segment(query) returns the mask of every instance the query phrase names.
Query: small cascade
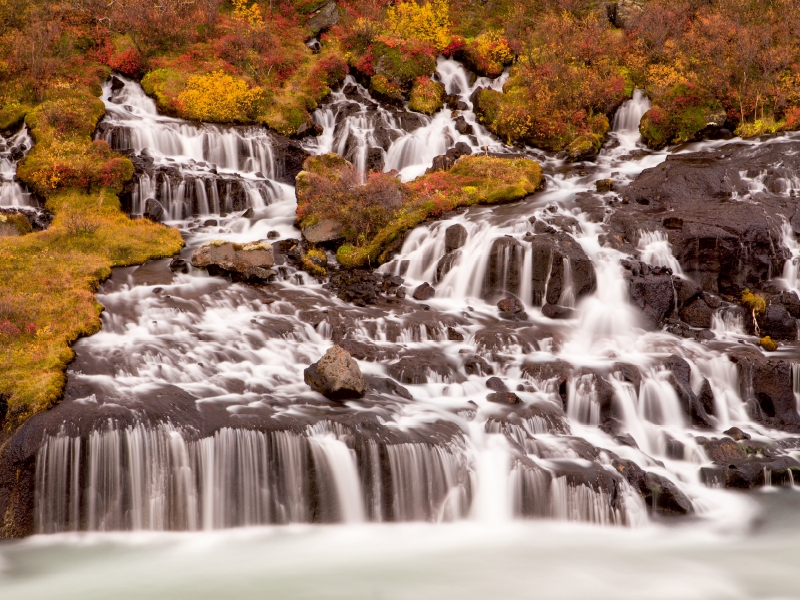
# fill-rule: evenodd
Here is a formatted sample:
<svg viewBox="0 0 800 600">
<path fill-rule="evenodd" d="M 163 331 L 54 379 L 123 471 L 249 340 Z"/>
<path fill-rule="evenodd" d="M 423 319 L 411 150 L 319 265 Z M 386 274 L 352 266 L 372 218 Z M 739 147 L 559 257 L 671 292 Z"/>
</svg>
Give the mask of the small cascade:
<svg viewBox="0 0 800 600">
<path fill-rule="evenodd" d="M 25 207 L 30 206 L 30 194 L 20 182 L 16 180 L 16 171 L 18 162 L 29 152 L 33 145 L 33 141 L 24 125 L 18 133 L 8 138 L 0 137 L 0 207 Z"/>
<path fill-rule="evenodd" d="M 635 147 L 641 138 L 639 131 L 639 127 L 642 117 L 652 106 L 650 101 L 642 90 L 634 89 L 630 100 L 626 101 L 617 111 L 614 117 L 612 125 L 612 130 L 620 141 L 622 146 L 628 148 Z"/>
<path fill-rule="evenodd" d="M 639 234 L 639 240 L 638 247 L 640 251 L 642 261 L 652 266 L 669 267 L 675 275 L 682 275 L 683 273 L 680 264 L 673 254 L 668 238 L 661 232 L 640 231 Z"/>
<path fill-rule="evenodd" d="M 98 127 L 98 137 L 107 141 L 112 149 L 132 156 L 136 169 L 129 204 L 130 214 L 141 215 L 147 212 L 147 201 L 151 199 L 162 206 L 167 220 L 183 220 L 195 215 L 216 215 L 248 209 L 262 209 L 268 205 L 290 199 L 293 193 L 281 180 L 285 178 L 284 155 L 290 151 L 302 153 L 299 147 L 280 148 L 276 138 L 264 128 L 252 126 L 235 127 L 192 123 L 159 115 L 153 100 L 146 96 L 139 84 L 121 77 L 115 77 L 103 86 L 103 98 L 108 113 Z"/>
</svg>

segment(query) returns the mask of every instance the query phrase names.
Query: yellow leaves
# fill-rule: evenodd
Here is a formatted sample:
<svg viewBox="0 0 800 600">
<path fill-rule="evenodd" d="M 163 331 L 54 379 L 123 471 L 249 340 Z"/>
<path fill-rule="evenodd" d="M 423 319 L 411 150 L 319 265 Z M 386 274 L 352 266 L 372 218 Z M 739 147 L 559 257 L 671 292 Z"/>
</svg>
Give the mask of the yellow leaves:
<svg viewBox="0 0 800 600">
<path fill-rule="evenodd" d="M 449 7 L 447 0 L 432 0 L 426 4 L 420 5 L 415 2 L 402 2 L 389 8 L 387 12 L 386 31 L 392 35 L 406 39 L 414 39 L 429 43 L 440 52 L 448 46 L 451 40 L 450 30 Z"/>
<path fill-rule="evenodd" d="M 177 101 L 187 116 L 193 119 L 206 122 L 241 122 L 249 120 L 249 116 L 261 95 L 260 88 L 250 88 L 246 82 L 241 79 L 230 76 L 221 71 L 210 74 L 190 77 L 185 90 L 178 96 Z"/>
<path fill-rule="evenodd" d="M 492 61 L 503 65 L 511 63 L 514 57 L 513 53 L 509 46 L 507 41 L 503 36 L 501 32 L 497 30 L 493 30 L 482 34 L 477 37 L 475 41 L 478 52 L 483 56 Z"/>
<path fill-rule="evenodd" d="M 234 18 L 248 23 L 254 27 L 262 27 L 264 23 L 262 15 L 258 6 L 255 2 L 250 6 L 248 6 L 250 0 L 232 0 Z"/>
</svg>

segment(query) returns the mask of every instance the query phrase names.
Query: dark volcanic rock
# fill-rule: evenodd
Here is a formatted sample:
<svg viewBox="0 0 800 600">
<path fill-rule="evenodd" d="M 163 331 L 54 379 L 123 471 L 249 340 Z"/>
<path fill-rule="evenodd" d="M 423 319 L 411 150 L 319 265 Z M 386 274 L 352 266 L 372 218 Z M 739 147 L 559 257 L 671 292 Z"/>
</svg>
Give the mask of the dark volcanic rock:
<svg viewBox="0 0 800 600">
<path fill-rule="evenodd" d="M 689 325 L 693 327 L 704 328 L 710 328 L 714 312 L 701 297 L 697 297 L 688 304 L 680 309 L 680 313 L 681 319 Z"/>
<path fill-rule="evenodd" d="M 664 366 L 672 373 L 670 381 L 678 396 L 684 413 L 694 425 L 703 428 L 713 428 L 712 422 L 699 399 L 692 390 L 690 383 L 691 369 L 688 363 L 683 359 L 675 355 L 673 355 L 663 361 Z"/>
<path fill-rule="evenodd" d="M 435 289 L 429 283 L 425 282 L 416 288 L 412 294 L 412 297 L 416 300 L 420 301 L 424 301 L 429 299 L 435 296 Z"/>
<path fill-rule="evenodd" d="M 626 269 L 625 276 L 629 282 L 629 296 L 631 301 L 640 311 L 647 327 L 651 329 L 657 329 L 663 320 L 671 313 L 675 305 L 675 296 L 672 277 L 668 269 L 660 267 L 651 267 L 641 261 L 623 260 L 622 265 Z"/>
<path fill-rule="evenodd" d="M 559 304 L 564 291 L 571 288 L 575 300 L 594 291 L 596 287 L 596 278 L 593 264 L 581 246 L 568 234 L 561 232 L 556 233 L 535 235 L 531 242 L 533 254 L 533 304 L 539 306 L 546 303 Z M 566 281 L 566 262 L 571 273 L 571 281 Z"/>
<path fill-rule="evenodd" d="M 334 400 L 342 400 L 363 397 L 366 392 L 366 385 L 362 374 L 357 364 L 347 352 L 338 346 L 332 346 L 318 362 L 305 369 L 304 374 L 305 383 L 328 398 Z"/>
<path fill-rule="evenodd" d="M 483 297 L 489 301 L 495 300 L 506 294 L 518 295 L 521 286 L 522 266 L 524 255 L 524 250 L 522 244 L 514 238 L 509 236 L 504 236 L 494 240 L 491 245 L 488 263 L 484 277 L 483 290 Z"/>
<path fill-rule="evenodd" d="M 155 222 L 162 222 L 164 215 L 164 208 L 158 201 L 152 198 L 148 198 L 145 203 L 145 206 L 143 216 L 148 219 Z"/>
<path fill-rule="evenodd" d="M 739 366 L 740 386 L 743 399 L 748 403 L 748 412 L 753 419 L 775 428 L 793 432 L 800 431 L 800 416 L 797 411 L 796 400 L 793 390 L 792 361 L 783 359 L 767 359 L 759 350 L 742 348 L 730 354 L 731 360 Z"/>
<path fill-rule="evenodd" d="M 514 314 L 520 313 L 524 311 L 524 306 L 518 298 L 514 296 L 509 296 L 497 302 L 497 306 L 501 311 L 509 313 Z"/>
<path fill-rule="evenodd" d="M 623 191 L 626 203 L 617 206 L 610 220 L 611 230 L 635 245 L 640 231 L 661 231 L 666 235 L 685 274 L 700 284 L 704 291 L 738 296 L 744 288 L 756 289 L 770 277 L 780 273 L 789 253 L 782 245 L 781 223 L 795 215 L 795 202 L 784 190 L 783 184 L 800 170 L 800 141 L 751 145 L 731 144 L 706 152 L 672 155 L 661 165 L 645 171 Z M 765 190 L 750 192 L 746 173 L 764 178 Z"/>
<path fill-rule="evenodd" d="M 574 317 L 575 313 L 573 309 L 553 304 L 545 304 L 542 308 L 542 312 L 543 316 L 553 319 L 570 319 Z"/>
<path fill-rule="evenodd" d="M 343 228 L 342 224 L 337 221 L 328 219 L 324 219 L 310 226 L 306 227 L 302 230 L 302 235 L 309 243 L 318 244 L 340 241 L 344 239 Z"/>
<path fill-rule="evenodd" d="M 464 226 L 460 224 L 453 224 L 446 229 L 445 234 L 445 252 L 449 253 L 462 247 L 466 241 L 468 236 L 468 232 Z"/>
<path fill-rule="evenodd" d="M 793 340 L 797 339 L 797 321 L 787 310 L 782 304 L 770 304 L 767 308 L 766 312 L 762 319 L 762 333 L 776 340 Z"/>
</svg>

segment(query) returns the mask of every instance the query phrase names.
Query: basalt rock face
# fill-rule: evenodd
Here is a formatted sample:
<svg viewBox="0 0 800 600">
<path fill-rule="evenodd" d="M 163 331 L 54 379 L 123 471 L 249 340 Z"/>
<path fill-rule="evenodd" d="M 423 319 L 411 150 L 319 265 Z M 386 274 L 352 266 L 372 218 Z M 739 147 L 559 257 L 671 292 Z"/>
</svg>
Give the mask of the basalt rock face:
<svg viewBox="0 0 800 600">
<path fill-rule="evenodd" d="M 692 154 L 670 155 L 662 165 L 646 170 L 622 192 L 623 204 L 616 207 L 610 219 L 612 233 L 636 246 L 643 231 L 660 231 L 667 237 L 685 275 L 707 292 L 738 296 L 745 288 L 756 289 L 771 278 L 779 276 L 790 253 L 783 247 L 781 227 L 784 220 L 800 224 L 795 200 L 790 194 L 792 178 L 800 171 L 800 141 L 749 146 L 732 144 L 712 151 Z"/>
<path fill-rule="evenodd" d="M 545 303 L 556 305 L 562 302 L 562 295 L 571 295 L 573 301 L 591 293 L 596 289 L 596 277 L 593 264 L 581 246 L 568 234 L 560 232 L 532 236 L 531 244 L 533 255 L 533 303 L 540 306 Z"/>
</svg>

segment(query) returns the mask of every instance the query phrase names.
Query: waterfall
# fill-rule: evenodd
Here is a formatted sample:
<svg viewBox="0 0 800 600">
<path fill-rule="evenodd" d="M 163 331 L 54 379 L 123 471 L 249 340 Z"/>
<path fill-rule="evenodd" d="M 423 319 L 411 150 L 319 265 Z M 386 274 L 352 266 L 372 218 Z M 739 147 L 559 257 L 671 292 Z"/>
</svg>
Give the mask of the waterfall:
<svg viewBox="0 0 800 600">
<path fill-rule="evenodd" d="M 6 139 L 0 136 L 0 207 L 6 206 L 17 207 L 26 207 L 30 205 L 30 195 L 24 187 L 16 179 L 16 170 L 18 161 L 26 155 L 33 145 L 33 141 L 24 125 L 19 132 Z"/>
</svg>

